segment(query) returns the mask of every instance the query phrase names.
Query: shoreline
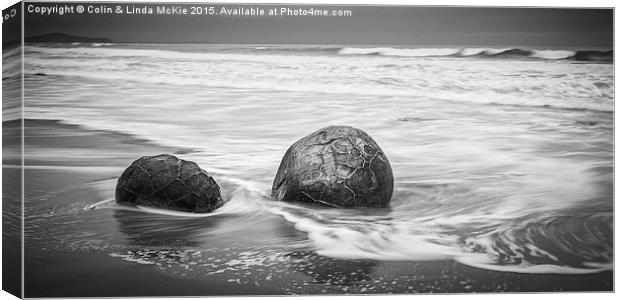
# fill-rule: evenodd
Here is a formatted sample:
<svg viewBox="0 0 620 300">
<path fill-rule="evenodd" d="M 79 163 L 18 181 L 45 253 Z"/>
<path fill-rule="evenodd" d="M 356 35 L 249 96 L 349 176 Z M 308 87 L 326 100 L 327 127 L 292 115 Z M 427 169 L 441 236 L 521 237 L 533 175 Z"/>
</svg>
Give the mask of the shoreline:
<svg viewBox="0 0 620 300">
<path fill-rule="evenodd" d="M 113 181 L 137 156 L 172 151 L 176 149 L 156 145 L 127 135 L 83 128 L 77 125 L 67 125 L 59 122 L 26 120 L 27 164 L 40 167 L 25 169 L 26 181 L 29 185 L 26 195 L 27 212 L 58 210 L 57 216 L 49 217 L 59 228 L 44 228 L 44 220 L 34 214 L 26 218 L 26 231 L 37 239 L 26 240 L 26 297 L 163 296 L 284 295 L 398 294 L 437 293 L 448 294 L 465 293 L 589 291 L 608 292 L 613 291 L 613 270 L 588 275 L 528 274 L 493 271 L 466 266 L 450 260 L 410 262 L 405 261 L 346 260 L 319 256 L 307 247 L 279 247 L 263 242 L 283 239 L 304 242 L 304 233 L 277 215 L 263 215 L 253 218 L 233 215 L 214 218 L 186 220 L 135 212 L 120 212 L 116 210 L 83 210 L 86 204 L 108 199 L 113 192 Z M 68 229 L 78 216 L 82 216 L 78 224 L 81 232 L 66 236 Z M 244 224 L 248 229 L 241 232 L 229 230 L 236 224 Z M 180 228 L 166 233 L 172 225 Z"/>
</svg>

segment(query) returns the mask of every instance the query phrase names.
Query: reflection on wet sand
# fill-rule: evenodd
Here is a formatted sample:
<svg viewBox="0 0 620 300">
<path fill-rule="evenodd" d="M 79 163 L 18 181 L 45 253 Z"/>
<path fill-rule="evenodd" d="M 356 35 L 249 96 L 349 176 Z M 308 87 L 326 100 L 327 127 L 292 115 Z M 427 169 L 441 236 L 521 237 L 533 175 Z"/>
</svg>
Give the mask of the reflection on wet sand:
<svg viewBox="0 0 620 300">
<path fill-rule="evenodd" d="M 123 210 L 116 210 L 113 215 L 118 224 L 119 231 L 124 234 L 128 244 L 143 247 L 168 247 L 172 248 L 185 247 L 198 247 L 204 245 L 207 241 L 205 232 L 210 228 L 217 227 L 222 219 L 217 217 L 203 218 L 186 218 Z"/>
<path fill-rule="evenodd" d="M 351 285 L 368 282 L 377 266 L 377 262 L 369 260 L 350 260 L 336 259 L 318 255 L 315 252 L 303 251 L 293 252 L 287 255 L 290 259 L 290 268 L 295 271 L 303 273 L 313 278 L 313 282 L 320 284 Z"/>
</svg>

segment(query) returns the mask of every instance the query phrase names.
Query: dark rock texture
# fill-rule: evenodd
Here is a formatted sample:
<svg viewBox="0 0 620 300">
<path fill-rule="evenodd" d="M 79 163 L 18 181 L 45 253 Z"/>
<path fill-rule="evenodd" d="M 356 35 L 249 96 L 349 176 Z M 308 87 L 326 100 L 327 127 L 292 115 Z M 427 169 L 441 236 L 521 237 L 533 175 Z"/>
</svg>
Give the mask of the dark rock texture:
<svg viewBox="0 0 620 300">
<path fill-rule="evenodd" d="M 195 163 L 183 160 L 167 154 L 162 154 L 155 156 L 145 156 L 133 162 L 123 173 L 118 181 L 116 189 L 116 201 L 121 204 L 141 205 L 180 211 L 201 213 L 210 212 L 222 206 L 223 202 L 218 184 L 203 170 Z"/>
<path fill-rule="evenodd" d="M 312 203 L 322 205 L 341 208 L 364 207 L 386 207 L 390 202 L 393 190 L 393 177 L 391 167 L 387 158 L 382 150 L 370 136 L 361 130 L 347 126 L 331 126 L 319 130 L 303 138 L 292 145 L 283 157 L 272 187 L 272 195 L 276 200 Z"/>
</svg>

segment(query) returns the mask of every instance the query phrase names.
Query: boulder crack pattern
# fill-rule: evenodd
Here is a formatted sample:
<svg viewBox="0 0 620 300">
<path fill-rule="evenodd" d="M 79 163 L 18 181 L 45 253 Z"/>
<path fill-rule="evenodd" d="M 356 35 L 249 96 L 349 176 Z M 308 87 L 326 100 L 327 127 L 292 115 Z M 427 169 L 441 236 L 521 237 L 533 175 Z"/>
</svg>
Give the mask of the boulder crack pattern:
<svg viewBox="0 0 620 300">
<path fill-rule="evenodd" d="M 305 137 L 292 145 L 283 158 L 272 188 L 272 195 L 278 200 L 307 202 L 342 208 L 349 207 L 386 207 L 391 197 L 393 186 L 393 179 L 390 165 L 384 153 L 372 138 L 362 131 L 351 127 L 341 126 L 332 126 Z"/>
<path fill-rule="evenodd" d="M 116 191 L 116 201 L 123 204 L 143 205 L 166 209 L 178 210 L 190 212 L 209 212 L 223 205 L 219 187 L 215 181 L 209 176 L 207 172 L 199 168 L 195 163 L 179 159 L 171 155 L 164 154 L 150 157 L 146 156 L 135 161 L 123 173 L 119 179 Z"/>
</svg>

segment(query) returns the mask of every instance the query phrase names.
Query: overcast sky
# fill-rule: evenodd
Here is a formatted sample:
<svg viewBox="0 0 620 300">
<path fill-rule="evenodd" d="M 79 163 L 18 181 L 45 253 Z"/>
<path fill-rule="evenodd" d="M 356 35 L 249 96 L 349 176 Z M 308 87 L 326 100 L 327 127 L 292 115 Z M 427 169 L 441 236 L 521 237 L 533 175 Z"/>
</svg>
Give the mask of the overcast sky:
<svg viewBox="0 0 620 300">
<path fill-rule="evenodd" d="M 25 35 L 29 36 L 57 32 L 93 37 L 105 37 L 117 42 L 166 42 L 181 43 L 185 42 L 275 44 L 333 44 L 340 45 L 351 44 L 443 46 L 535 46 L 552 48 L 557 47 L 613 47 L 613 11 L 609 9 L 575 9 L 435 7 L 379 6 L 271 5 L 246 5 L 246 7 L 261 7 L 266 10 L 283 7 L 298 8 L 342 9 L 351 11 L 352 16 L 342 17 L 285 16 L 269 17 L 240 17 L 216 15 L 203 16 L 139 15 L 115 14 L 72 14 L 43 16 L 25 12 Z M 95 6 L 126 7 L 128 3 L 96 3 Z M 235 4 L 212 4 L 218 12 L 222 7 L 237 8 Z M 148 6 L 154 9 L 156 4 L 137 4 L 136 7 Z"/>
</svg>

